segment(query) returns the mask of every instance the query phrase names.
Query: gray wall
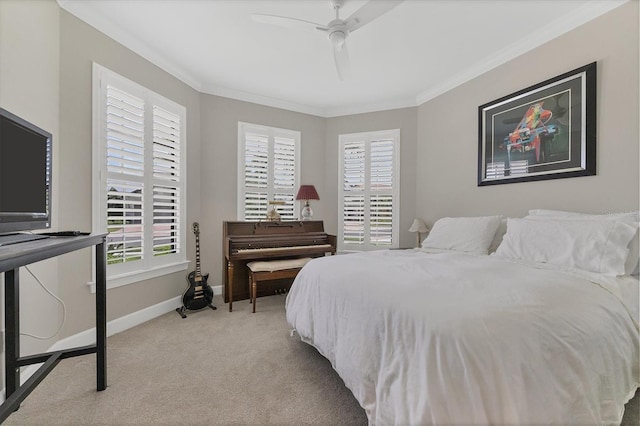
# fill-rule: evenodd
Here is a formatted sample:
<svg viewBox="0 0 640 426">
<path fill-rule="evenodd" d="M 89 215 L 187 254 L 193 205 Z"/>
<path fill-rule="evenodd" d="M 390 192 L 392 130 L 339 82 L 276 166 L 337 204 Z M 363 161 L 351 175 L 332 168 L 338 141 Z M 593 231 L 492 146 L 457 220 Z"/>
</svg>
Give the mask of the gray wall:
<svg viewBox="0 0 640 426">
<path fill-rule="evenodd" d="M 546 208 L 598 213 L 639 209 L 639 166 L 638 51 L 638 1 L 633 1 L 442 95 L 423 104 L 418 109 L 418 127 L 416 213 L 431 223 L 439 217 L 496 214 L 523 216 L 530 208 Z M 597 60 L 597 175 L 593 176 L 482 187 L 477 187 L 478 106 Z"/>
<path fill-rule="evenodd" d="M 223 285 L 222 222 L 226 220 L 237 220 L 237 185 L 238 121 L 292 130 L 301 131 L 301 160 L 300 183 L 315 185 L 321 199 L 313 204 L 314 218 L 324 220 L 329 216 L 331 211 L 327 199 L 328 190 L 325 185 L 325 156 L 324 152 L 326 119 L 319 117 L 255 104 L 206 94 L 202 94 L 200 103 L 202 122 L 201 183 L 202 187 L 201 198 L 202 213 L 201 218 L 201 250 L 203 271 L 211 272 L 210 285 Z"/>
<path fill-rule="evenodd" d="M 59 75 L 60 31 L 59 8 L 56 2 L 28 2 L 16 0 L 1 0 L 0 8 L 0 106 L 51 133 L 53 137 L 53 186 L 60 186 L 59 114 L 59 98 L 58 83 Z M 62 320 L 60 305 L 41 288 L 22 267 L 20 274 L 20 319 L 22 331 L 44 337 L 54 334 Z M 55 294 L 59 294 L 63 281 L 58 280 L 58 259 L 51 259 L 29 267 L 46 287 Z M 39 340 L 25 336 L 21 336 L 22 354 L 38 352 L 48 349 L 58 338 Z M 54 194 L 52 202 L 53 226 L 59 221 L 60 194 Z M 4 285 L 0 291 L 4 292 Z"/>
<path fill-rule="evenodd" d="M 200 219 L 200 136 L 199 93 L 177 79 L 65 11 L 60 11 L 60 123 L 59 154 L 60 184 L 54 189 L 60 199 L 59 229 L 91 229 L 92 135 L 92 62 L 96 62 L 186 107 L 187 113 L 187 223 Z M 94 307 L 94 296 L 86 285 L 91 278 L 91 252 L 70 254 L 60 259 L 61 296 L 73 309 L 68 316 L 63 337 L 75 334 L 88 328 L 92 323 Z M 108 321 L 181 295 L 186 288 L 185 273 L 175 273 L 163 277 L 108 290 Z M 188 225 L 187 247 L 188 258 L 193 259 L 194 236 Z"/>
</svg>

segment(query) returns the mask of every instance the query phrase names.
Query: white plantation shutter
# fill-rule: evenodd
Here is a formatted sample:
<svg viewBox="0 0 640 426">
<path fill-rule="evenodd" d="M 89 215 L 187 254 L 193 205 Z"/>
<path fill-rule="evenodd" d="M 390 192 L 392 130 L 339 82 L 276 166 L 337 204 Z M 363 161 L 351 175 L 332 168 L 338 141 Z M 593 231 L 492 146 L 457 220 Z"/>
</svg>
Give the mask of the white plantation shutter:
<svg viewBox="0 0 640 426">
<path fill-rule="evenodd" d="M 393 243 L 393 195 L 371 195 L 370 202 L 370 241 L 371 245 L 389 246 Z"/>
<path fill-rule="evenodd" d="M 181 158 L 181 123 L 180 116 L 154 105 L 153 111 L 153 252 L 154 256 L 178 253 L 180 248 L 180 224 L 181 172 L 180 162 Z"/>
<path fill-rule="evenodd" d="M 374 140 L 370 142 L 370 155 L 371 159 L 370 168 L 370 186 L 372 191 L 384 191 L 393 188 L 393 170 L 394 148 L 394 141 L 390 139 L 383 139 L 381 140 Z"/>
<path fill-rule="evenodd" d="M 285 203 L 276 207 L 282 220 L 289 220 L 298 218 L 298 209 L 295 202 L 295 194 L 298 188 L 298 162 L 300 138 L 299 132 L 245 123 L 238 123 L 238 130 L 239 163 L 238 220 L 256 221 L 265 220 L 270 201 L 280 201 Z"/>
<path fill-rule="evenodd" d="M 284 205 L 277 206 L 278 213 L 280 214 L 282 220 L 291 220 L 296 219 L 294 193 L 297 189 L 296 151 L 296 142 L 294 138 L 274 137 L 274 163 L 273 200 L 284 202 Z"/>
<path fill-rule="evenodd" d="M 368 250 L 378 248 L 397 247 L 398 243 L 399 171 L 399 130 L 344 135 L 340 135 L 340 150 L 341 154 L 340 179 L 339 238 L 338 237 L 339 250 Z"/>
<path fill-rule="evenodd" d="M 377 140 L 372 140 L 370 144 L 370 210 L 370 243 L 373 245 L 390 246 L 393 242 L 393 209 L 394 187 L 393 183 L 394 179 L 394 143 L 393 139 L 381 139 Z"/>
<path fill-rule="evenodd" d="M 244 162 L 245 172 L 243 177 L 246 190 L 244 220 L 255 221 L 262 219 L 266 216 L 268 197 L 267 191 L 268 185 L 268 171 L 269 161 L 268 136 L 248 132 L 245 136 L 245 141 Z"/>
<path fill-rule="evenodd" d="M 361 245 L 365 243 L 365 199 L 364 195 L 345 195 L 343 200 L 344 204 L 343 210 L 343 224 L 342 228 L 343 232 L 343 242 L 346 244 L 357 244 Z"/>
<path fill-rule="evenodd" d="M 365 164 L 365 141 L 345 144 L 343 151 L 343 175 L 344 191 L 350 192 L 353 191 L 364 191 L 365 187 Z"/>
<path fill-rule="evenodd" d="M 268 202 L 267 195 L 264 191 L 263 193 L 257 192 L 245 192 L 245 201 L 246 201 L 244 218 L 241 220 L 253 221 L 257 221 L 262 220 L 265 218 L 268 206 Z"/>
<path fill-rule="evenodd" d="M 184 180 L 182 175 L 185 138 L 184 134 L 185 112 L 184 108 L 94 63 L 94 232 L 107 232 L 107 279 L 123 281 L 113 286 L 136 282 L 136 275 L 145 278 L 159 275 L 148 275 L 151 270 L 166 270 L 180 264 L 179 270 L 185 269 L 186 255 L 183 250 L 185 237 L 184 210 Z"/>
<path fill-rule="evenodd" d="M 296 163 L 296 158 L 295 139 L 274 138 L 274 188 L 279 189 L 284 189 L 293 190 L 294 188 L 296 171 L 295 167 Z"/>
<path fill-rule="evenodd" d="M 364 194 L 365 188 L 366 153 L 364 140 L 345 144 L 342 150 L 343 154 L 343 174 L 342 179 L 343 185 L 343 206 L 342 210 L 343 226 L 342 225 L 344 243 L 361 245 L 365 243 L 365 198 Z"/>
<path fill-rule="evenodd" d="M 108 176 L 106 181 L 107 203 L 107 264 L 141 261 L 143 257 L 143 231 L 144 209 L 143 201 L 144 165 L 144 101 L 108 84 L 106 106 L 106 161 Z"/>
<path fill-rule="evenodd" d="M 268 156 L 269 152 L 268 145 L 268 137 L 263 135 L 248 133 L 245 140 L 245 172 L 244 179 L 246 187 L 255 188 L 262 188 L 266 190 L 268 182 Z"/>
</svg>

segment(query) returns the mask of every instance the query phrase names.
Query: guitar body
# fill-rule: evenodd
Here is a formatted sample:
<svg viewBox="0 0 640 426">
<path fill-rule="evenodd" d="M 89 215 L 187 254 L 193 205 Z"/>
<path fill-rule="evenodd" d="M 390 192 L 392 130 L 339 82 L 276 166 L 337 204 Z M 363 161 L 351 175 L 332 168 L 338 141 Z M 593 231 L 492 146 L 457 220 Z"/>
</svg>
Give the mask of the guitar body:
<svg viewBox="0 0 640 426">
<path fill-rule="evenodd" d="M 188 289 L 183 293 L 182 302 L 184 307 L 189 310 L 197 310 L 210 306 L 213 300 L 213 289 L 208 285 L 207 281 L 209 274 L 201 275 L 200 277 L 200 281 L 197 281 L 196 272 L 192 271 L 187 275 Z"/>
<path fill-rule="evenodd" d="M 214 310 L 217 308 L 213 305 L 213 289 L 208 285 L 207 281 L 209 274 L 202 274 L 200 268 L 199 230 L 199 224 L 194 221 L 193 229 L 196 239 L 196 265 L 195 270 L 189 273 L 186 278 L 188 286 L 187 290 L 183 293 L 182 302 L 182 307 L 176 309 L 183 319 L 186 318 L 184 310 L 199 310 L 208 307 Z"/>
</svg>

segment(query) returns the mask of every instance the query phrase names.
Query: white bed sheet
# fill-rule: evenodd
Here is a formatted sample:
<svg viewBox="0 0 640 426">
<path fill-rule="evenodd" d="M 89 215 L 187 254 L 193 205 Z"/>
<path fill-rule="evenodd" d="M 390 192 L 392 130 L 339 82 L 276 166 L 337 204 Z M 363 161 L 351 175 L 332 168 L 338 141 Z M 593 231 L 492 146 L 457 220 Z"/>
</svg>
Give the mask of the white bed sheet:
<svg viewBox="0 0 640 426">
<path fill-rule="evenodd" d="M 326 257 L 312 260 L 299 273 L 287 297 L 286 319 L 304 341 L 314 346 L 327 358 L 365 410 L 371 424 L 608 424 L 621 422 L 625 402 L 631 398 L 639 382 L 639 346 L 637 312 L 620 301 L 637 289 L 637 281 L 609 279 L 604 283 L 561 272 L 533 267 L 492 257 L 452 253 L 428 253 L 418 250 L 390 250 Z"/>
</svg>

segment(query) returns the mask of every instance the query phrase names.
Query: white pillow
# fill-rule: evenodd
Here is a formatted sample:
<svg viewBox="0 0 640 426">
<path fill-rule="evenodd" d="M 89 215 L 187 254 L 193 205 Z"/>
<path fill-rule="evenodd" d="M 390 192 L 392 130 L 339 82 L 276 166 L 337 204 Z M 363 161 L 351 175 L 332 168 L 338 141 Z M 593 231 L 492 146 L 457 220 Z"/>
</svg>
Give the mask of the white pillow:
<svg viewBox="0 0 640 426">
<path fill-rule="evenodd" d="M 422 248 L 444 249 L 476 254 L 482 254 L 486 255 L 501 220 L 502 216 L 485 216 L 481 217 L 458 217 L 454 218 L 448 217 L 442 218 L 437 221 L 422 244 Z"/>
<path fill-rule="evenodd" d="M 633 211 L 622 213 L 608 214 L 598 215 L 554 210 L 536 209 L 534 210 L 529 210 L 529 215 L 525 218 L 530 219 L 550 218 L 565 219 L 614 220 L 621 220 L 638 222 L 640 218 L 640 211 Z M 638 275 L 640 272 L 640 232 L 639 230 L 628 245 L 629 253 L 625 263 L 625 275 Z"/>
<path fill-rule="evenodd" d="M 629 243 L 638 231 L 638 222 L 593 220 L 531 219 L 508 219 L 507 231 L 495 255 L 503 258 L 550 264 L 569 270 L 579 269 L 611 276 L 625 275 L 625 263 L 629 253 Z"/>
</svg>

